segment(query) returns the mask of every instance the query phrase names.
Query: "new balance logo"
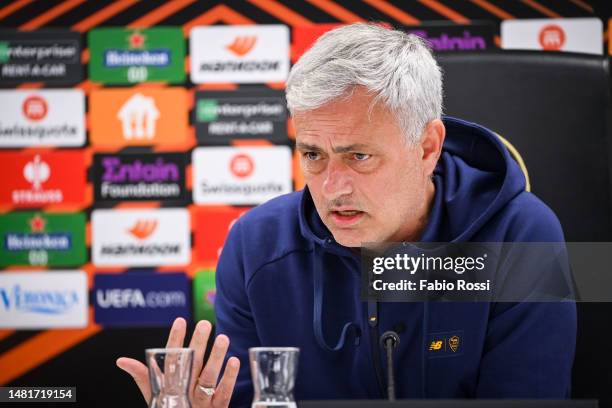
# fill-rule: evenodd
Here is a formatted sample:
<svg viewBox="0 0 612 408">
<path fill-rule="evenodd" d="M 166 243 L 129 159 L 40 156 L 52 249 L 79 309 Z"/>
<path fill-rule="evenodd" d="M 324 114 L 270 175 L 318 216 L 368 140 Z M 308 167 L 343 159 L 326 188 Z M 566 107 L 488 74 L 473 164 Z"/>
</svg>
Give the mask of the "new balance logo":
<svg viewBox="0 0 612 408">
<path fill-rule="evenodd" d="M 255 45 L 257 40 L 257 36 L 238 36 L 234 38 L 233 43 L 225 47 L 237 56 L 242 57 L 249 53 Z"/>
<path fill-rule="evenodd" d="M 439 340 L 438 341 L 434 340 L 435 341 L 432 341 L 429 347 L 429 351 L 436 351 L 442 349 L 443 343 L 443 341 Z"/>
<path fill-rule="evenodd" d="M 134 226 L 130 229 L 128 231 L 131 235 L 140 240 L 143 240 L 149 237 L 155 230 L 157 228 L 158 222 L 157 220 L 138 220 Z"/>
</svg>

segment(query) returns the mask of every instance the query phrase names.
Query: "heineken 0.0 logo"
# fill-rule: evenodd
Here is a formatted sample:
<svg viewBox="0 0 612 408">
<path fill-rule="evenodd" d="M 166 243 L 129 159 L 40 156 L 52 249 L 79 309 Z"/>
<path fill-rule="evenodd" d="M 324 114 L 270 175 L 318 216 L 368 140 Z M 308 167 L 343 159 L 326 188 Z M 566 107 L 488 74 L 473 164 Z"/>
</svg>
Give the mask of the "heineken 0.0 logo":
<svg viewBox="0 0 612 408">
<path fill-rule="evenodd" d="M 90 77 L 94 81 L 113 84 L 130 84 L 148 81 L 161 81 L 173 83 L 183 82 L 185 78 L 184 68 L 185 50 L 185 42 L 181 28 L 160 27 L 162 28 L 140 29 L 102 28 L 92 30 L 89 34 L 90 59 L 89 66 Z"/>
</svg>

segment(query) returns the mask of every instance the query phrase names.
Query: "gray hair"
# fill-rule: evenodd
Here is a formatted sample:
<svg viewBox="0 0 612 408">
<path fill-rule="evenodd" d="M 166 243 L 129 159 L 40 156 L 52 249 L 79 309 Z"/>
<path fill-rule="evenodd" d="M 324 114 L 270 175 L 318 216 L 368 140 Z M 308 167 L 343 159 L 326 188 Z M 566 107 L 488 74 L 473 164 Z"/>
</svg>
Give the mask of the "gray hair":
<svg viewBox="0 0 612 408">
<path fill-rule="evenodd" d="M 349 96 L 356 86 L 363 86 L 370 92 L 375 95 L 374 102 L 383 101 L 396 118 L 409 143 L 418 142 L 426 124 L 432 120 L 440 118 L 442 113 L 442 73 L 426 42 L 417 36 L 367 23 L 356 23 L 332 30 L 320 37 L 316 42 L 297 62 L 292 68 L 286 86 L 286 92 L 288 107 L 291 113 L 316 109 L 338 98 Z"/>
</svg>

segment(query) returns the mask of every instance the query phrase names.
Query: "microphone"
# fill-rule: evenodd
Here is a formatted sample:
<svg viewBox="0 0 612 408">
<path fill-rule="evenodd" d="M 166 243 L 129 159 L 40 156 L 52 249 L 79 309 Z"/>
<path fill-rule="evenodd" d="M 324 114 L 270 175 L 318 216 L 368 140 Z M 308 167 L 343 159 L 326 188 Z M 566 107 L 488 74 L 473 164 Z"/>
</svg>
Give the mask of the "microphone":
<svg viewBox="0 0 612 408">
<path fill-rule="evenodd" d="M 382 348 L 386 350 L 387 362 L 387 393 L 389 401 L 395 401 L 395 385 L 394 381 L 393 358 L 393 351 L 397 346 L 400 342 L 399 335 L 394 331 L 386 331 L 381 335 L 380 340 L 380 344 Z"/>
</svg>

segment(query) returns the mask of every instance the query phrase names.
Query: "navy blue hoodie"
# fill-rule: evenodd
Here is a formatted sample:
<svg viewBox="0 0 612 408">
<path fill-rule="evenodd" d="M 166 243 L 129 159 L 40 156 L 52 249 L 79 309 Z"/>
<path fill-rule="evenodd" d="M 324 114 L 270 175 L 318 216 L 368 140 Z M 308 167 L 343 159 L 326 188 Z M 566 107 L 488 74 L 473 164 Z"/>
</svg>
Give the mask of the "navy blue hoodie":
<svg viewBox="0 0 612 408">
<path fill-rule="evenodd" d="M 369 303 L 360 301 L 360 261 L 353 251 L 336 243 L 318 215 L 309 192 L 305 190 L 279 197 L 251 210 L 236 222 L 228 237 L 218 264 L 216 302 L 217 333 L 228 334 L 231 342 L 229 354 L 239 357 L 241 366 L 231 406 L 249 406 L 253 393 L 248 360 L 248 348 L 258 346 L 295 346 L 301 348 L 295 391 L 295 399 L 354 399 L 385 398 L 386 380 L 386 363 L 377 343 L 379 334 L 391 329 L 401 332 L 401 341 L 394 355 L 397 398 L 563 398 L 568 397 L 576 334 L 576 312 L 574 303 Z M 435 196 L 428 222 L 421 239 L 425 242 L 563 242 L 562 229 L 554 213 L 534 195 L 526 191 L 524 174 L 495 134 L 479 125 L 448 117 L 444 120 L 447 132 L 442 155 L 434 172 Z M 378 315 L 378 326 L 369 328 L 368 317 Z M 452 337 L 458 345 L 454 350 L 446 345 Z"/>
</svg>

